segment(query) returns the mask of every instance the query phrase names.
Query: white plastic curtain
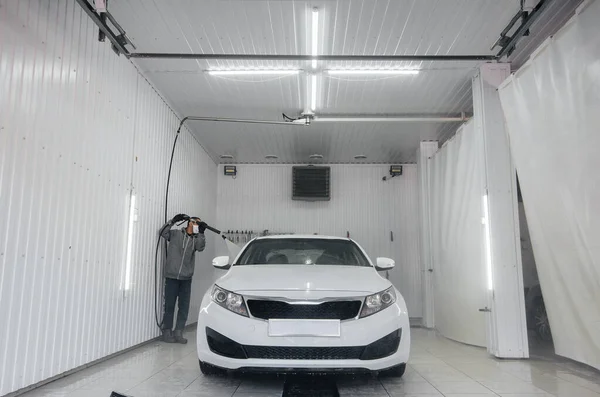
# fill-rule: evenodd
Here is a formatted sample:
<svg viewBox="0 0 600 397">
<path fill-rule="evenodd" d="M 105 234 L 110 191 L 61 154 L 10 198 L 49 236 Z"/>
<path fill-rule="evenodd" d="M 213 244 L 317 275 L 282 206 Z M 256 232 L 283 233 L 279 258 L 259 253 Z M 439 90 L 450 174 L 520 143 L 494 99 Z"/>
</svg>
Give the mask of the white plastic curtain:
<svg viewBox="0 0 600 397">
<path fill-rule="evenodd" d="M 556 353 L 600 369 L 600 0 L 590 2 L 514 76 L 502 85 L 499 91 L 510 138 L 512 153 L 519 177 L 539 277 L 546 308 L 550 321 Z"/>
<path fill-rule="evenodd" d="M 430 159 L 431 225 L 432 238 L 431 243 L 434 274 L 434 285 L 435 325 L 439 332 L 448 338 L 472 345 L 486 346 L 486 331 L 485 314 L 478 311 L 486 305 L 486 269 L 484 263 L 485 248 L 482 221 L 483 189 L 484 174 L 482 136 L 475 131 L 474 122 L 470 121 L 462 127 L 452 139 Z"/>
</svg>

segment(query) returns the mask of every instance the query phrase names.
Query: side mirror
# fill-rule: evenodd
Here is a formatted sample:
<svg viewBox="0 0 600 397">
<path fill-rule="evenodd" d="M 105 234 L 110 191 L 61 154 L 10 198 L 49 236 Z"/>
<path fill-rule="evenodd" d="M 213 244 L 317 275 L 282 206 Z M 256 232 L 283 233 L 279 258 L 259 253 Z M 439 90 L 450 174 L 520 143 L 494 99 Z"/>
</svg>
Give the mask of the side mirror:
<svg viewBox="0 0 600 397">
<path fill-rule="evenodd" d="M 395 261 L 392 259 L 383 257 L 379 257 L 376 261 L 376 265 L 375 267 L 377 271 L 384 271 L 392 269 L 395 265 Z"/>
<path fill-rule="evenodd" d="M 215 268 L 222 269 L 228 269 L 231 267 L 229 261 L 229 256 L 221 256 L 213 259 L 212 264 Z"/>
</svg>

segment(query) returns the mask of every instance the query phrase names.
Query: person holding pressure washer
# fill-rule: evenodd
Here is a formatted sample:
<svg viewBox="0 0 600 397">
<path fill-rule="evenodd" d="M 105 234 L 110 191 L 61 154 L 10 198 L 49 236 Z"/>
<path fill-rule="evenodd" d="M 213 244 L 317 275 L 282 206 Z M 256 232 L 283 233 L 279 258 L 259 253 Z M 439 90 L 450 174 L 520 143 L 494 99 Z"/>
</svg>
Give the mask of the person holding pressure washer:
<svg viewBox="0 0 600 397">
<path fill-rule="evenodd" d="M 162 341 L 169 343 L 187 343 L 187 339 L 183 338 L 183 330 L 187 320 L 191 295 L 191 287 L 195 264 L 195 251 L 202 252 L 205 247 L 205 239 L 204 232 L 208 226 L 201 219 L 183 214 L 178 214 L 161 228 L 160 235 L 168 242 L 166 263 L 164 269 L 165 284 L 164 291 L 164 312 L 162 328 Z M 187 227 L 179 229 L 170 229 L 174 224 L 188 221 Z M 172 330 L 176 300 L 178 303 L 178 312 L 174 330 Z"/>
</svg>

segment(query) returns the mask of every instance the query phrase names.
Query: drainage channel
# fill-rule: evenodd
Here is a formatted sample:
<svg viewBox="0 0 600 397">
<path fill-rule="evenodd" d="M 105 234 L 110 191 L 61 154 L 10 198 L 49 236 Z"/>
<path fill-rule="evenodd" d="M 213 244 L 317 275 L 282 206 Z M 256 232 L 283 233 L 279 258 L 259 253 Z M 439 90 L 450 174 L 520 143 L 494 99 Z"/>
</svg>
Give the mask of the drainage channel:
<svg viewBox="0 0 600 397">
<path fill-rule="evenodd" d="M 323 377 L 293 376 L 286 379 L 284 386 L 282 397 L 305 397 L 309 396 L 314 397 L 340 397 L 336 382 L 334 378 Z"/>
</svg>

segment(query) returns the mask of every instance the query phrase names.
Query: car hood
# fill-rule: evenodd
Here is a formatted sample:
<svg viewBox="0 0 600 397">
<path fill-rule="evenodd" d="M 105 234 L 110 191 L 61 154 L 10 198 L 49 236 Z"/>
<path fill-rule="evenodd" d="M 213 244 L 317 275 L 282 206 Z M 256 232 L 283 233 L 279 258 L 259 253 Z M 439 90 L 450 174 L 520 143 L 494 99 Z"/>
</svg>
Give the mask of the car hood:
<svg viewBox="0 0 600 397">
<path fill-rule="evenodd" d="M 379 275 L 373 267 L 311 265 L 243 265 L 241 266 L 233 266 L 227 274 L 217 281 L 218 285 L 227 290 L 239 293 L 274 292 L 288 291 L 309 292 L 320 292 L 361 293 L 377 293 L 391 286 L 390 282 Z"/>
</svg>

